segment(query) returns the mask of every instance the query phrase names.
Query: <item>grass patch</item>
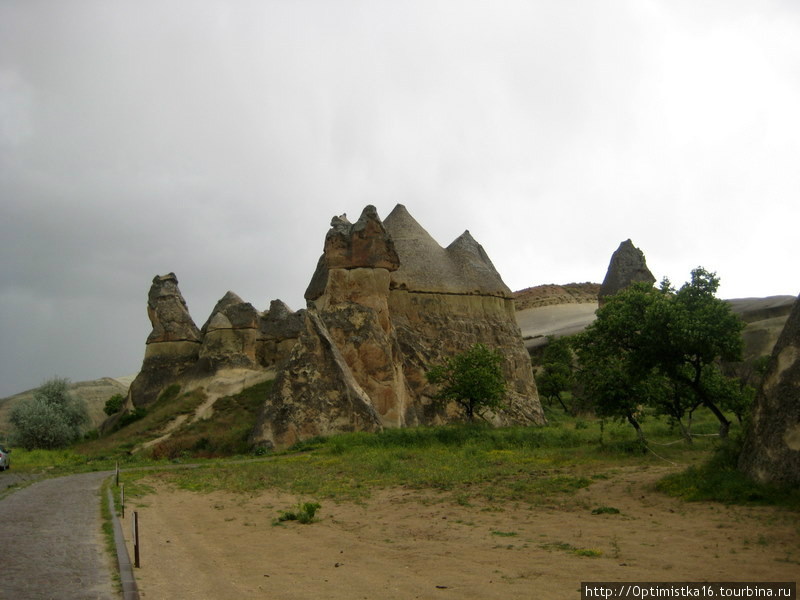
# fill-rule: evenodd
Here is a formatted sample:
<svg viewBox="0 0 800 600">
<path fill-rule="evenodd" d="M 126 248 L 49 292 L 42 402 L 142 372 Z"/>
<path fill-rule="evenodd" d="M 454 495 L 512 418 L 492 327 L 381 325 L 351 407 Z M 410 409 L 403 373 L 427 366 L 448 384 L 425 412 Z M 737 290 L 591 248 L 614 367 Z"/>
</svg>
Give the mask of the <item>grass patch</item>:
<svg viewBox="0 0 800 600">
<path fill-rule="evenodd" d="M 620 510 L 614 507 L 605 506 L 601 506 L 591 510 L 591 514 L 595 515 L 600 514 L 620 514 Z"/>
<path fill-rule="evenodd" d="M 779 506 L 796 511 L 800 510 L 800 489 L 796 486 L 779 486 L 762 484 L 751 480 L 738 470 L 737 463 L 741 448 L 741 439 L 736 437 L 720 445 L 708 460 L 700 464 L 691 466 L 682 472 L 670 475 L 658 482 L 657 489 L 670 495 L 690 501 L 716 501 L 728 504 L 759 505 L 768 505 Z"/>
<path fill-rule="evenodd" d="M 107 479 L 102 484 L 100 488 L 100 493 L 101 527 L 107 554 L 112 557 L 116 557 L 117 555 L 112 516 L 112 507 L 109 506 L 108 496 L 109 480 Z M 118 568 L 113 568 L 112 575 L 115 587 L 119 593 L 123 592 Z M 113 564 L 117 567 L 118 563 L 114 559 Z"/>
<path fill-rule="evenodd" d="M 603 552 L 599 550 L 582 548 L 578 548 L 568 543 L 560 542 L 556 542 L 552 543 L 540 544 L 540 548 L 550 551 L 561 551 L 576 555 L 576 556 L 591 557 L 598 557 L 602 556 Z"/>
<path fill-rule="evenodd" d="M 663 464 L 663 460 L 650 453 L 631 452 L 630 448 L 636 443 L 634 430 L 628 426 L 583 417 L 581 426 L 576 429 L 572 418 L 562 415 L 548 426 L 495 428 L 479 425 L 455 425 L 385 430 L 379 433 L 350 433 L 308 440 L 297 445 L 285 454 L 274 454 L 263 461 L 198 469 L 164 475 L 186 489 L 208 491 L 220 489 L 246 493 L 275 488 L 302 496 L 358 501 L 367 498 L 373 489 L 398 486 L 439 491 L 460 505 L 468 505 L 476 501 L 520 501 L 532 505 L 550 503 L 556 497 L 568 496 L 620 466 Z M 694 445 L 674 444 L 658 452 L 670 460 L 697 461 L 714 444 L 713 438 L 700 438 Z M 650 440 L 674 441 L 676 432 L 654 417 L 645 423 Z"/>
</svg>

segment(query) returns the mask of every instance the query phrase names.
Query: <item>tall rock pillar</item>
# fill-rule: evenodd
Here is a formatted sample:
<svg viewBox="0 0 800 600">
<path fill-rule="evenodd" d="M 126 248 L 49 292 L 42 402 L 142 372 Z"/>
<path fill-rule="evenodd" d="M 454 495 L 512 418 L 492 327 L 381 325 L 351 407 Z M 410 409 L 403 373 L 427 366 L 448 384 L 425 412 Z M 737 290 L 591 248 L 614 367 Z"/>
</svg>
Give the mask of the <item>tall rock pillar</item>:
<svg viewBox="0 0 800 600">
<path fill-rule="evenodd" d="M 156 400 L 162 388 L 174 382 L 177 377 L 193 366 L 197 362 L 202 340 L 200 332 L 193 321 L 178 287 L 178 280 L 173 272 L 163 276 L 156 276 L 153 280 L 148 296 L 147 312 L 153 329 L 147 339 L 144 359 L 141 370 L 131 385 L 129 391 L 129 399 L 135 407 L 146 406 Z"/>
</svg>

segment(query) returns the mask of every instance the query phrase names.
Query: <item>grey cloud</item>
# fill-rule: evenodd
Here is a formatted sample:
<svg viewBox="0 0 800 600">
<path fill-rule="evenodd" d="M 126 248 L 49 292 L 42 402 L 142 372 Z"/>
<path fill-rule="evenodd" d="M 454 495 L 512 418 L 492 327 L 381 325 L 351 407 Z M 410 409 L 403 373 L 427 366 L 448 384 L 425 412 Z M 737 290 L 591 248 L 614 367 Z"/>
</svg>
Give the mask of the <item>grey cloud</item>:
<svg viewBox="0 0 800 600">
<path fill-rule="evenodd" d="M 332 214 L 358 215 L 365 204 L 375 204 L 383 217 L 401 201 L 443 246 L 469 228 L 513 290 L 541 283 L 602 279 L 611 253 L 628 236 L 645 251 L 654 274 L 680 282 L 698 263 L 720 272 L 727 296 L 797 293 L 800 286 L 781 265 L 794 249 L 800 135 L 799 14 L 789 3 L 673 2 L 355 2 L 100 1 L 0 0 L 0 293 L 0 396 L 20 391 L 55 373 L 77 379 L 132 373 L 139 367 L 149 327 L 143 306 L 152 276 L 175 270 L 195 321 L 201 322 L 228 288 L 263 310 L 274 297 L 300 308 Z"/>
</svg>

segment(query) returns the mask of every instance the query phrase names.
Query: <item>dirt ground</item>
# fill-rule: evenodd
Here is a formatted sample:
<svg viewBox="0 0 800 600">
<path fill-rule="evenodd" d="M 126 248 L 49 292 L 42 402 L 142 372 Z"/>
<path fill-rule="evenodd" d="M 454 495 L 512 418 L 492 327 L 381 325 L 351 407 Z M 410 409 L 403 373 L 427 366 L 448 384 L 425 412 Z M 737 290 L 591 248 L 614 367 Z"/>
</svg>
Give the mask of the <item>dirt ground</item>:
<svg viewBox="0 0 800 600">
<path fill-rule="evenodd" d="M 203 494 L 179 490 L 159 481 L 155 493 L 140 500 L 141 568 L 135 571 L 142 599 L 175 599 L 409 599 L 413 598 L 550 599 L 579 598 L 581 581 L 796 581 L 800 572 L 800 521 L 795 513 L 760 507 L 732 507 L 710 503 L 686 503 L 653 491 L 652 486 L 668 468 L 625 469 L 555 503 L 539 506 L 517 503 L 473 503 L 467 506 L 454 502 L 452 497 L 405 489 L 378 490 L 364 505 L 321 500 L 320 521 L 306 525 L 295 522 L 272 525 L 280 510 L 293 509 L 300 498 L 271 490 L 252 497 L 219 492 Z M 599 506 L 615 507 L 620 514 L 591 514 Z M 130 536 L 130 506 L 123 529 Z"/>
</svg>

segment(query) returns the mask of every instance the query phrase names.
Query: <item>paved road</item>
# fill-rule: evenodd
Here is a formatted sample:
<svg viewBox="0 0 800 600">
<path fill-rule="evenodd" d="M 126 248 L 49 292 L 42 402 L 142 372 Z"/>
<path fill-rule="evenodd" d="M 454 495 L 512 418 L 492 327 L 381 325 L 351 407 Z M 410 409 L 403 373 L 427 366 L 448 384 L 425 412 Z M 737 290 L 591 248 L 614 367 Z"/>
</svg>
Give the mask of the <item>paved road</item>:
<svg viewBox="0 0 800 600">
<path fill-rule="evenodd" d="M 114 567 L 101 532 L 100 498 L 99 491 L 102 481 L 111 473 L 89 473 L 40 481 L 11 494 L 0 501 L 0 600 L 118 600 L 121 596 L 117 591 L 113 582 Z"/>
</svg>

